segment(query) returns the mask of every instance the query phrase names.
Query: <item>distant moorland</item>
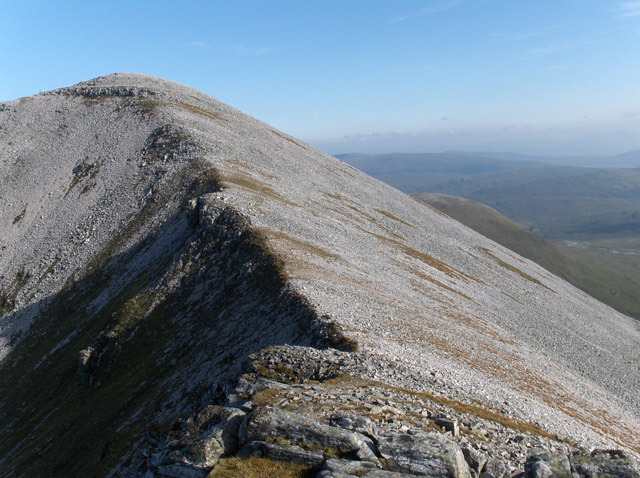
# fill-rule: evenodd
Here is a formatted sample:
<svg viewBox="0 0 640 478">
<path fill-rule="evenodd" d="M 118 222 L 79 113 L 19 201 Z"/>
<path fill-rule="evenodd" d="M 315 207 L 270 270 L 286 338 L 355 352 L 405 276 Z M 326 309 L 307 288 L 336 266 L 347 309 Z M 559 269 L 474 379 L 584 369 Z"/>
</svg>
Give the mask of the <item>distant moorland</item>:
<svg viewBox="0 0 640 478">
<path fill-rule="evenodd" d="M 602 158 L 543 158 L 505 153 L 495 153 L 496 157 L 488 157 L 489 153 L 432 153 L 428 154 L 386 154 L 380 155 L 346 154 L 337 157 L 369 174 L 409 194 L 417 194 L 419 198 L 486 236 L 545 267 L 595 297 L 628 315 L 640 318 L 640 169 L 626 168 L 598 168 L 564 165 L 560 163 L 589 164 L 602 164 Z M 611 158 L 613 165 L 640 164 L 640 155 L 637 151 Z M 471 200 L 467 201 L 445 196 L 457 196 Z M 555 164 L 544 164 L 541 160 L 549 160 Z"/>
</svg>

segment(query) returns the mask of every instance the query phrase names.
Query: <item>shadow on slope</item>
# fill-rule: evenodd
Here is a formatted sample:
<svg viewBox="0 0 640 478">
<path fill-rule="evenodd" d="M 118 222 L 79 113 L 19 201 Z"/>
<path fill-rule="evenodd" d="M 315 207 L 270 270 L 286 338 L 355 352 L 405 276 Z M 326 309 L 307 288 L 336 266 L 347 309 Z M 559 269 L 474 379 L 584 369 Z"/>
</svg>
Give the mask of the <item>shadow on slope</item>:
<svg viewBox="0 0 640 478">
<path fill-rule="evenodd" d="M 148 236 L 125 251 L 90 268 L 90 274 L 37 305 L 41 313 L 23 339 L 4 360 L 0 375 L 1 410 L 0 415 L 0 468 L 3 476 L 105 476 L 110 470 L 131 466 L 144 471 L 144 453 L 162 448 L 165 437 L 175 421 L 224 396 L 227 386 L 235 380 L 247 355 L 271 345 L 290 344 L 325 346 L 347 349 L 354 344 L 344 340 L 339 332 L 315 313 L 305 299 L 289 288 L 279 259 L 270 252 L 263 237 L 253 229 L 234 210 L 209 203 L 201 196 L 190 209 L 187 205 Z"/>
</svg>

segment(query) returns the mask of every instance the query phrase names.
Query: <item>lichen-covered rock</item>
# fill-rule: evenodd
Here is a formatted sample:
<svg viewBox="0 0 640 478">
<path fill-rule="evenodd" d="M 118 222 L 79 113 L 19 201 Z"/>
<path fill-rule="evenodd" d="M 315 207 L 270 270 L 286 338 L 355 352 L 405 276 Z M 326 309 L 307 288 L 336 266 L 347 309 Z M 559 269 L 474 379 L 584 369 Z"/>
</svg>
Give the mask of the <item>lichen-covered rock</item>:
<svg viewBox="0 0 640 478">
<path fill-rule="evenodd" d="M 529 456 L 525 465 L 525 478 L 572 478 L 571 468 L 568 457 L 564 455 L 542 454 L 542 455 Z"/>
<path fill-rule="evenodd" d="M 341 412 L 332 414 L 330 418 L 330 424 L 342 428 L 360 433 L 368 437 L 377 442 L 378 438 L 374 424 L 370 418 L 352 414 Z"/>
<path fill-rule="evenodd" d="M 640 478 L 640 468 L 636 459 L 626 452 L 618 450 L 603 450 L 597 449 L 589 454 L 585 452 L 576 452 L 570 455 L 569 458 L 574 475 L 583 478 L 608 477 L 631 478 Z"/>
<path fill-rule="evenodd" d="M 470 478 L 471 476 L 468 466 L 460 449 L 454 442 L 439 434 L 419 435 L 397 434 L 396 435 L 380 437 L 378 444 L 378 450 L 387 463 L 389 470 L 424 476 L 459 478 Z"/>
<path fill-rule="evenodd" d="M 318 473 L 317 478 L 360 478 L 364 477 L 369 478 L 402 478 L 415 477 L 416 475 L 392 471 L 380 470 L 370 463 L 358 461 L 339 459 L 331 459 L 326 461 L 320 473 Z"/>
<path fill-rule="evenodd" d="M 194 416 L 190 417 L 183 425 L 171 433 L 168 444 L 169 448 L 180 451 L 175 455 L 187 463 L 199 468 L 212 468 L 222 455 L 235 453 L 238 449 L 237 435 L 246 413 L 239 409 L 216 406 L 211 405 L 204 408 Z"/>
<path fill-rule="evenodd" d="M 377 460 L 370 447 L 371 440 L 362 434 L 327 425 L 299 414 L 277 409 L 258 408 L 252 415 L 247 425 L 241 432 L 240 440 L 243 444 L 253 441 L 271 441 L 279 444 L 294 445 L 313 450 L 322 450 L 330 455 L 343 456 L 351 456 L 371 461 Z"/>
<path fill-rule="evenodd" d="M 253 456 L 268 458 L 272 460 L 304 464 L 314 467 L 318 467 L 324 462 L 325 458 L 324 453 L 320 450 L 307 450 L 295 445 L 287 445 L 262 441 L 251 441 L 244 444 L 238 455 L 242 457 Z"/>
<path fill-rule="evenodd" d="M 511 474 L 508 469 L 503 463 L 499 461 L 494 458 L 488 459 L 486 464 L 481 474 L 480 473 L 480 478 L 510 478 Z"/>
</svg>

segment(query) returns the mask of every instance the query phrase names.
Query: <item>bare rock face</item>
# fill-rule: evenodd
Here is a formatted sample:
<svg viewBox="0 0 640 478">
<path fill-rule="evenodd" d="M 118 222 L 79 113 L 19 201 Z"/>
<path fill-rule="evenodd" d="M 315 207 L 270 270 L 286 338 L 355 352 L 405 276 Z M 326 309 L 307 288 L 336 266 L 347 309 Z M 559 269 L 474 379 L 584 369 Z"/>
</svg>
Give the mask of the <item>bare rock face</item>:
<svg viewBox="0 0 640 478">
<path fill-rule="evenodd" d="M 194 416 L 189 418 L 185 424 L 170 434 L 170 440 L 167 445 L 169 449 L 176 450 L 172 455 L 179 461 L 183 461 L 199 468 L 211 468 L 215 466 L 221 456 L 233 454 L 238 451 L 238 432 L 246 414 L 241 410 L 210 405 L 204 408 Z"/>
<path fill-rule="evenodd" d="M 441 435 L 432 434 L 423 436 L 417 435 L 397 435 L 389 437 L 381 437 L 378 443 L 378 448 L 382 457 L 386 459 L 387 465 L 391 471 L 403 472 L 421 476 L 457 478 L 471 478 L 468 466 L 461 451 L 457 445 Z"/>
<path fill-rule="evenodd" d="M 368 405 L 367 414 L 356 408 L 313 409 L 313 414 L 302 414 L 304 441 L 314 429 L 335 441 L 341 459 L 374 463 L 369 474 L 404 473 L 378 468 L 377 438 L 403 435 L 416 425 L 423 436 L 438 430 L 459 445 L 471 434 L 503 445 L 486 451 L 488 462 L 473 473 L 507 474 L 522 469 L 529 448 L 557 453 L 557 436 L 588 449 L 626 448 L 631 454 L 640 452 L 640 329 L 637 323 L 607 308 L 551 274 L 433 210 L 329 156 L 198 91 L 158 78 L 133 74 L 116 74 L 0 105 L 0 473 L 7 476 L 72 475 L 142 475 L 155 466 L 167 476 L 205 472 L 186 463 L 214 463 L 220 441 L 206 438 L 218 425 L 198 425 L 198 412 L 209 406 L 243 402 L 245 394 L 273 389 L 306 392 L 298 383 L 359 378 L 389 402 L 371 403 L 355 385 L 342 398 L 353 406 Z M 269 455 L 287 452 L 285 444 L 266 441 L 257 421 L 243 424 L 256 437 L 243 440 L 243 447 Z M 189 444 L 171 428 L 192 416 L 197 440 Z M 298 418 L 256 406 L 255 417 L 285 416 L 293 428 Z M 247 361 L 255 362 L 254 379 L 239 378 Z M 296 456 L 318 456 L 320 450 L 305 448 L 300 440 Z M 337 403 L 331 391 L 323 390 L 324 403 Z M 364 421 L 346 417 L 354 414 L 372 420 L 372 430 Z M 161 463 L 174 450 L 178 461 Z M 457 418 L 457 426 L 436 418 Z"/>
</svg>

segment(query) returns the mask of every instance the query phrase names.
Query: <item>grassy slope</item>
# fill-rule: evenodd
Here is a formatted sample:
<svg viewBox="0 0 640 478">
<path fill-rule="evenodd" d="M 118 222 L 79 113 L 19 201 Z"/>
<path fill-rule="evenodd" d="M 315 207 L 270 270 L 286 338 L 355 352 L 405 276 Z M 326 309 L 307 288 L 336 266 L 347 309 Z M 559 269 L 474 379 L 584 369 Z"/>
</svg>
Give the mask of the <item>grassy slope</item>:
<svg viewBox="0 0 640 478">
<path fill-rule="evenodd" d="M 592 249 L 567 249 L 558 247 L 528 231 L 488 206 L 465 199 L 437 194 L 422 194 L 414 197 L 436 208 L 492 240 L 537 263 L 551 272 L 563 278 L 585 292 L 619 311 L 640 320 L 640 256 L 618 255 Z"/>
<path fill-rule="evenodd" d="M 551 238 L 584 241 L 602 240 L 612 238 L 637 237 L 640 227 L 640 168 L 619 170 L 600 170 L 569 176 L 526 180 L 500 184 L 491 175 L 481 175 L 461 183 L 449 183 L 424 189 L 434 192 L 465 197 L 491 206 L 525 227 L 534 227 L 537 232 Z"/>
</svg>

